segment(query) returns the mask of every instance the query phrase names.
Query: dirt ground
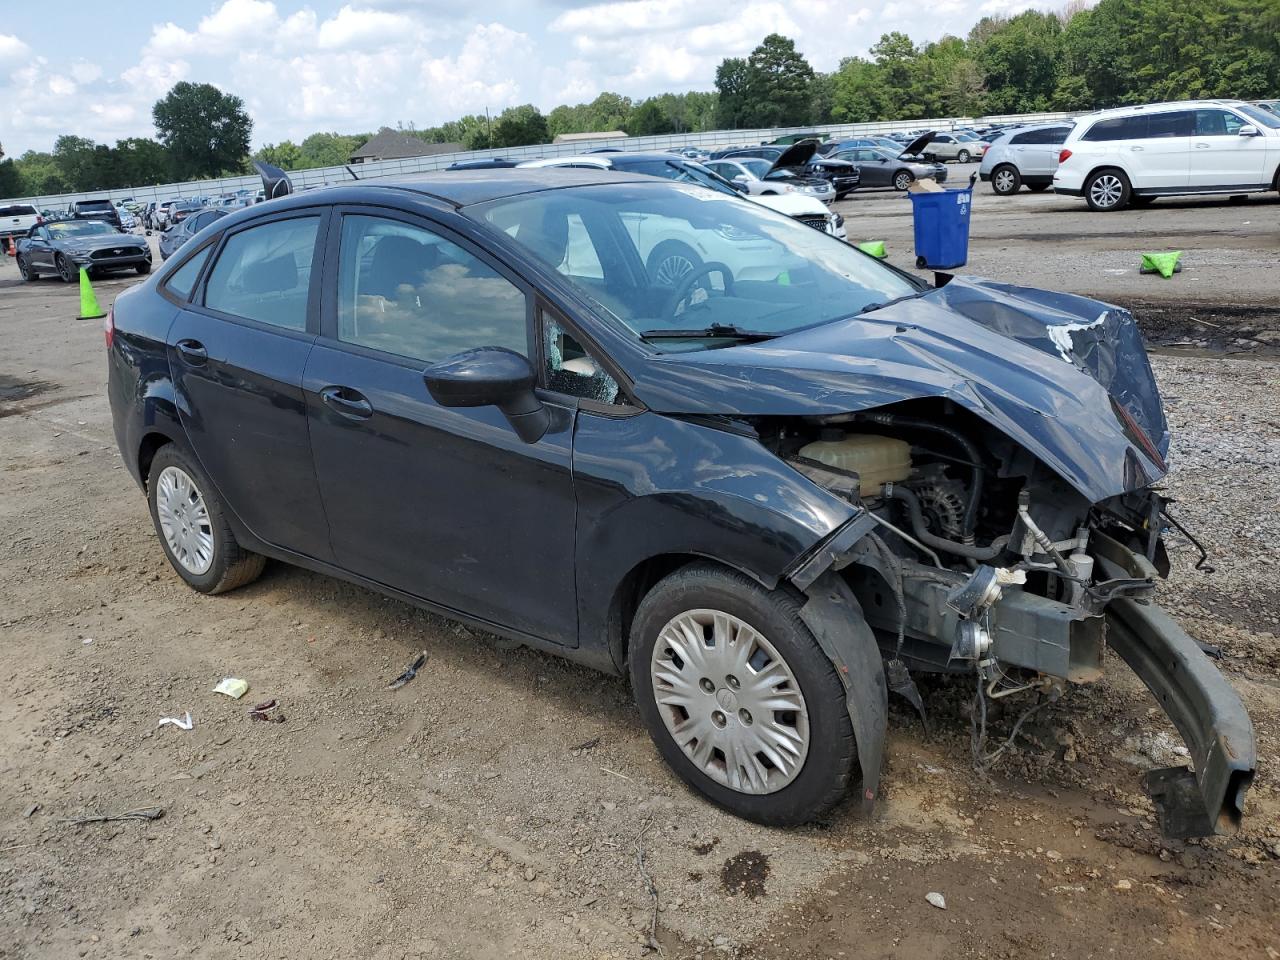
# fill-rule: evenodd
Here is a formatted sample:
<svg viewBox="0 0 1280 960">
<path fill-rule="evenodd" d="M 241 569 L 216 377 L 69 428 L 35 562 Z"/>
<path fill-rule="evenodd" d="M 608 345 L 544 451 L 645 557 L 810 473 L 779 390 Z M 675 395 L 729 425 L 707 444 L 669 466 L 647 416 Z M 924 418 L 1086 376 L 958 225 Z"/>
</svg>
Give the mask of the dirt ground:
<svg viewBox="0 0 1280 960">
<path fill-rule="evenodd" d="M 925 681 L 934 735 L 895 702 L 881 805 L 870 822 L 842 806 L 827 821 L 799 830 L 767 830 L 729 817 L 690 794 L 662 763 L 640 724 L 624 682 L 488 637 L 353 586 L 276 563 L 251 587 L 213 599 L 188 591 L 164 562 L 140 493 L 121 465 L 111 432 L 99 322 L 76 320 L 76 290 L 54 280 L 22 285 L 11 260 L 0 257 L 0 958 L 588 958 L 645 956 L 651 923 L 663 957 L 823 958 L 1280 957 L 1280 733 L 1280 593 L 1273 574 L 1280 560 L 1280 363 L 1268 354 L 1280 328 L 1278 200 L 1160 202 L 1141 211 L 1093 216 L 1078 202 L 1041 194 L 999 199 L 979 184 L 969 272 L 1131 302 L 1163 352 L 1154 358 L 1175 432 L 1170 484 L 1181 518 L 1206 541 L 1214 572 L 1195 572 L 1190 544 L 1177 540 L 1165 601 L 1196 637 L 1223 647 L 1222 668 L 1248 705 L 1258 734 L 1259 768 L 1240 835 L 1185 844 L 1161 841 L 1140 777 L 1147 767 L 1180 763 L 1180 743 L 1139 682 L 1113 657 L 1107 678 L 1039 712 L 988 778 L 975 772 L 970 752 L 969 681 Z M 841 205 L 853 239 L 887 239 L 895 263 L 911 262 L 908 202 L 887 192 L 866 192 Z M 1136 274 L 1139 251 L 1182 248 L 1187 269 L 1169 281 Z M 76 817 L 160 808 L 161 818 L 73 824 Z M 418 677 L 396 693 L 383 689 L 422 650 L 429 657 Z M 225 675 L 246 678 L 251 690 L 240 702 L 210 692 Z M 249 708 L 275 698 L 284 723 L 252 722 Z M 1020 704 L 993 718 L 989 748 L 1007 736 Z M 104 303 L 133 279 L 96 283 Z M 192 731 L 156 723 L 191 711 Z"/>
</svg>

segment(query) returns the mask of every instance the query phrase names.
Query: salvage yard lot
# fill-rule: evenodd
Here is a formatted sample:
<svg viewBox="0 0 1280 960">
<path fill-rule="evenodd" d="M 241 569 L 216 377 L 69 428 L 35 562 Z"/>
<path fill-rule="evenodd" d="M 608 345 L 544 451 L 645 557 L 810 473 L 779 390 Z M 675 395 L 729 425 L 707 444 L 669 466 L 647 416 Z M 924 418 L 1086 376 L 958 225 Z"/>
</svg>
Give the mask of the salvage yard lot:
<svg viewBox="0 0 1280 960">
<path fill-rule="evenodd" d="M 53 280 L 23 285 L 10 259 L 0 267 L 0 957 L 641 957 L 654 913 L 645 875 L 658 889 L 657 938 L 666 957 L 1105 957 L 1267 957 L 1280 949 L 1274 906 L 1280 896 L 1280 738 L 1280 591 L 1273 574 L 1280 561 L 1280 243 L 1274 194 L 1237 204 L 1193 198 L 1105 216 L 1050 193 L 999 198 L 977 185 L 969 273 L 1131 304 L 1161 351 L 1154 359 L 1174 433 L 1170 487 L 1179 515 L 1208 545 L 1213 573 L 1193 571 L 1194 551 L 1178 538 L 1164 600 L 1196 638 L 1224 648 L 1223 668 L 1250 710 L 1258 736 L 1259 769 L 1240 836 L 1190 844 L 1162 843 L 1139 777 L 1148 766 L 1180 764 L 1179 742 L 1138 681 L 1112 657 L 1106 679 L 1040 712 L 990 780 L 971 768 L 967 681 L 925 681 L 934 735 L 894 702 L 882 804 L 873 822 L 857 820 L 847 803 L 826 822 L 801 830 L 768 830 L 732 818 L 691 795 L 661 761 L 640 724 L 624 682 L 499 641 L 347 584 L 273 563 L 259 582 L 222 598 L 191 593 L 164 562 L 140 494 L 118 461 L 105 396 L 100 322 L 76 320 L 76 289 Z M 892 263 L 912 264 L 910 201 L 889 191 L 865 191 L 838 205 L 852 240 L 886 239 Z M 1183 249 L 1185 271 L 1168 281 L 1137 274 L 1141 251 Z M 64 818 L 163 806 L 163 819 L 71 826 Z M 236 703 L 209 692 L 222 676 L 245 677 L 251 693 Z M 423 649 L 430 659 L 414 681 L 395 693 L 383 689 Z M 274 697 L 286 722 L 250 723 L 248 708 Z M 189 733 L 155 723 L 189 709 L 196 725 Z M 104 305 L 134 277 L 95 284 Z M 1008 736 L 1012 716 L 995 717 L 993 737 Z M 925 902 L 930 891 L 946 896 L 945 912 Z M 953 187 L 972 169 L 951 166 Z"/>
</svg>

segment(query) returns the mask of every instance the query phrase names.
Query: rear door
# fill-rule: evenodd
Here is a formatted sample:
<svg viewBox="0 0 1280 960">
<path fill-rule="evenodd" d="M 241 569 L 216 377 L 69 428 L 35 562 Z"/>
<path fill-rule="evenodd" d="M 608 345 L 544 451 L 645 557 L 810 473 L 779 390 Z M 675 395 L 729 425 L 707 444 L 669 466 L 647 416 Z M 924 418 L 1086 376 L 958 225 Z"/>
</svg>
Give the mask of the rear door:
<svg viewBox="0 0 1280 960">
<path fill-rule="evenodd" d="M 327 527 L 314 474 L 302 386 L 303 370 L 318 333 L 318 251 L 322 251 L 328 213 L 322 208 L 306 208 L 253 220 L 224 237 L 191 301 L 183 304 L 168 336 L 169 369 L 179 396 L 179 413 L 196 456 L 233 511 L 256 537 L 276 547 L 321 560 L 331 559 Z"/>
<path fill-rule="evenodd" d="M 1136 191 L 1173 192 L 1185 189 L 1189 181 L 1191 141 L 1193 111 L 1173 111 L 1164 113 L 1140 114 L 1122 118 L 1119 122 L 1116 147 L 1129 171 L 1132 186 Z"/>
<path fill-rule="evenodd" d="M 536 357 L 530 334 L 535 299 L 526 285 L 464 237 L 436 221 L 374 208 L 343 208 L 330 233 L 329 256 L 338 262 L 327 281 L 324 334 L 307 363 L 305 386 L 314 457 L 337 562 L 353 573 L 472 616 L 566 645 L 577 645 L 574 573 L 575 513 L 572 471 L 572 434 L 576 406 L 543 396 L 552 413 L 552 428 L 535 443 L 523 443 L 496 407 L 446 408 L 433 401 L 422 378 L 425 367 L 468 348 L 498 346 Z M 563 224 L 555 235 L 564 254 L 571 239 Z"/>
<path fill-rule="evenodd" d="M 1195 187 L 1256 187 L 1266 183 L 1267 138 L 1260 136 L 1240 136 L 1239 131 L 1248 121 L 1229 110 L 1217 107 L 1197 109 L 1194 113 L 1194 133 L 1190 155 L 1190 186 Z"/>
</svg>

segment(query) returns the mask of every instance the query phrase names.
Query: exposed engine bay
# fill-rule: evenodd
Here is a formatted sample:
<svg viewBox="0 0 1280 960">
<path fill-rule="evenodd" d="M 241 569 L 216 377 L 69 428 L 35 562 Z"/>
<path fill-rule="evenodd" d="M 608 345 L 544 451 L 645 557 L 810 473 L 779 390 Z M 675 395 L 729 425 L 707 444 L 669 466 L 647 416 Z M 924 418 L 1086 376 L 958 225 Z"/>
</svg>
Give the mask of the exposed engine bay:
<svg viewBox="0 0 1280 960">
<path fill-rule="evenodd" d="M 1175 625 L 1153 630 L 1144 674 L 1133 622 L 1150 610 L 1158 579 L 1170 572 L 1161 532 L 1176 524 L 1159 492 L 1149 485 L 1094 503 L 1012 441 L 946 400 L 924 400 L 853 414 L 758 423 L 762 442 L 809 480 L 860 509 L 850 547 L 831 561 L 857 598 L 882 650 L 889 689 L 906 697 L 928 721 L 912 671 L 940 671 L 977 675 L 977 710 L 985 712 L 987 702 L 1020 693 L 1038 693 L 1037 704 L 1059 697 L 1066 686 L 1100 680 L 1109 639 L 1158 696 L 1192 749 L 1198 773 L 1222 753 L 1220 737 L 1204 731 L 1201 714 L 1189 707 L 1181 717 L 1160 687 L 1174 680 L 1178 667 L 1165 664 L 1169 630 L 1176 630 L 1190 656 L 1206 661 L 1197 646 Z M 1202 803 L 1194 776 L 1184 768 L 1153 772 L 1147 780 L 1168 833 L 1192 837 L 1236 828 L 1252 770 L 1226 763 L 1212 791 L 1221 798 Z"/>
</svg>

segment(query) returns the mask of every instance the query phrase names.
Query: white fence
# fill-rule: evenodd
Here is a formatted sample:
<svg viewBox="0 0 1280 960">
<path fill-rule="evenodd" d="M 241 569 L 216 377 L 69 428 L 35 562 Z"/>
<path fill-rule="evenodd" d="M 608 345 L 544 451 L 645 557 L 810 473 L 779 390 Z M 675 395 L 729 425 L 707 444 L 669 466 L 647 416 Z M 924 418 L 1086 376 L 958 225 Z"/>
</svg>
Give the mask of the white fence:
<svg viewBox="0 0 1280 960">
<path fill-rule="evenodd" d="M 686 146 L 706 148 L 763 143 L 791 133 L 814 132 L 827 139 L 884 134 L 915 129 L 949 130 L 973 123 L 1043 122 L 1071 118 L 1071 113 L 1041 113 L 980 118 L 938 118 L 923 120 L 704 132 L 593 140 L 556 145 L 548 144 L 463 152 L 352 165 L 360 180 L 393 175 L 403 175 L 440 170 L 457 161 L 499 156 L 517 160 L 578 154 L 606 146 L 632 151 L 661 150 Z M 256 192 L 263 184 L 257 174 L 159 185 L 4 200 L 0 203 L 27 202 L 41 209 L 62 210 L 75 200 L 106 197 L 117 202 L 129 199 L 144 203 L 188 197 L 215 197 L 246 189 Z M 344 166 L 288 171 L 295 189 L 351 182 L 351 175 Z"/>
</svg>

